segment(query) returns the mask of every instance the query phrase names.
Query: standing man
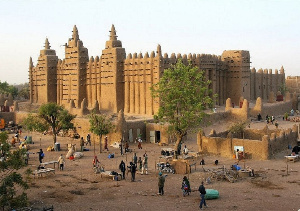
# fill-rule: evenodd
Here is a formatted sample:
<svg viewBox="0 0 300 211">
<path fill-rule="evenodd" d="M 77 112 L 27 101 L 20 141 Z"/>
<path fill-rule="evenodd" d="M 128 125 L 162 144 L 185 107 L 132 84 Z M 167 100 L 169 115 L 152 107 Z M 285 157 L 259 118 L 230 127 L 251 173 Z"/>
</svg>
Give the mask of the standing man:
<svg viewBox="0 0 300 211">
<path fill-rule="evenodd" d="M 144 158 L 143 163 L 144 161 L 143 168 L 144 168 L 143 173 L 145 173 L 147 176 L 148 172 L 148 156 L 146 152 L 146 150 L 144 156 L 143 154 Z"/>
<path fill-rule="evenodd" d="M 127 141 L 125 143 L 125 153 L 128 152 L 129 152 L 129 145 Z"/>
<path fill-rule="evenodd" d="M 88 143 L 91 147 L 91 137 L 89 133 L 88 134 L 86 138 L 86 142 L 87 140 L 86 145 L 88 145 Z"/>
<path fill-rule="evenodd" d="M 162 172 L 159 172 L 159 176 L 158 181 L 159 192 L 158 195 L 164 195 L 164 190 L 165 176 L 162 175 Z"/>
<path fill-rule="evenodd" d="M 135 180 L 136 168 L 137 168 L 135 163 L 132 163 L 131 161 L 131 172 L 132 176 L 131 181 L 134 182 Z"/>
<path fill-rule="evenodd" d="M 202 181 L 200 186 L 199 187 L 198 191 L 200 192 L 201 199 L 200 206 L 199 206 L 202 211 L 203 208 L 202 207 L 203 203 L 205 207 L 207 207 L 206 203 L 205 198 L 206 191 L 204 186 L 204 182 Z"/>
<path fill-rule="evenodd" d="M 109 151 L 108 148 L 108 137 L 106 135 L 105 140 L 105 148 L 104 149 L 108 151 Z"/>
<path fill-rule="evenodd" d="M 119 168 L 122 173 L 122 178 L 125 179 L 125 175 L 126 167 L 124 162 L 122 161 L 124 160 L 122 160 L 119 166 Z"/>
<path fill-rule="evenodd" d="M 181 153 L 181 144 L 182 146 L 181 142 L 180 142 L 177 149 L 177 155 L 180 155 Z"/>
<path fill-rule="evenodd" d="M 65 161 L 62 154 L 61 154 L 58 160 L 58 163 L 60 167 L 61 172 L 63 170 Z"/>
<path fill-rule="evenodd" d="M 188 153 L 188 149 L 185 144 L 183 151 L 184 155 L 187 155 Z"/>
<path fill-rule="evenodd" d="M 123 142 L 121 137 L 119 146 L 121 155 L 123 155 Z"/>
<path fill-rule="evenodd" d="M 83 151 L 84 145 L 84 141 L 83 137 L 81 137 L 80 141 L 81 153 Z"/>
<path fill-rule="evenodd" d="M 138 159 L 136 154 L 135 152 L 133 158 L 133 162 L 136 166 L 137 164 L 137 159 Z"/>
</svg>

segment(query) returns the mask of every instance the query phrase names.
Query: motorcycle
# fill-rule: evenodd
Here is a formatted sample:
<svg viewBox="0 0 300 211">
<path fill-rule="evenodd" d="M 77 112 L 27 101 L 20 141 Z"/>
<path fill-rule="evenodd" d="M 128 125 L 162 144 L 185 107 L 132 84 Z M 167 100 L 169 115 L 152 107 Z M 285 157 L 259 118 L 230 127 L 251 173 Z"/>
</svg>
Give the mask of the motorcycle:
<svg viewBox="0 0 300 211">
<path fill-rule="evenodd" d="M 185 197 L 187 195 L 189 195 L 190 191 L 187 185 L 184 185 L 183 189 L 182 187 L 183 197 Z"/>
</svg>

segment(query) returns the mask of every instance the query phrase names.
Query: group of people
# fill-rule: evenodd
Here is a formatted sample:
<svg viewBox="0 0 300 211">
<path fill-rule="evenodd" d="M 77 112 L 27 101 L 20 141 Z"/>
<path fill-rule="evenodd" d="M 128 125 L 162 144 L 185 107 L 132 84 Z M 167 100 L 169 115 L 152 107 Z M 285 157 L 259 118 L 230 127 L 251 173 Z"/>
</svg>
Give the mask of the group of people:
<svg viewBox="0 0 300 211">
<path fill-rule="evenodd" d="M 121 137 L 119 146 L 121 155 L 124 155 L 124 153 L 130 152 L 129 148 L 129 144 L 127 140 L 124 144 L 124 142 Z"/>
<path fill-rule="evenodd" d="M 84 149 L 84 145 L 86 145 L 87 147 L 87 145 L 91 146 L 91 137 L 89 133 L 88 133 L 86 137 L 86 139 L 85 141 L 83 137 L 81 137 L 80 141 L 81 153 Z"/>
<path fill-rule="evenodd" d="M 137 154 L 135 152 L 132 159 L 132 160 L 127 168 L 128 172 L 132 173 L 131 174 L 131 181 L 134 182 L 135 180 L 135 176 L 137 171 L 139 171 L 141 175 L 144 174 L 148 174 L 148 156 L 146 152 L 145 152 L 142 160 L 142 157 L 137 158 Z M 125 175 L 126 167 L 125 162 L 122 160 L 120 164 L 119 163 L 119 168 L 122 173 L 122 178 L 125 179 Z"/>
<path fill-rule="evenodd" d="M 138 171 L 142 174 L 148 174 L 148 156 L 146 150 L 142 157 L 138 157 L 136 152 L 133 155 L 132 160 L 129 165 L 129 166 L 126 167 L 126 163 L 122 160 L 119 165 L 119 168 L 122 173 L 122 178 L 125 179 L 125 174 L 126 170 L 131 173 L 131 181 L 134 182 L 135 180 L 135 176 Z M 164 186 L 166 179 L 167 175 L 163 175 L 162 172 L 159 172 L 158 183 L 159 195 L 164 195 Z M 199 190 L 201 198 L 200 207 L 201 210 L 204 204 L 205 207 L 206 206 L 205 195 L 206 193 L 205 188 L 202 182 L 198 190 Z M 182 180 L 181 189 L 187 191 L 188 195 L 191 192 L 190 183 L 187 177 L 185 175 Z M 61 154 L 58 159 L 57 161 L 59 165 L 59 168 L 62 172 L 64 169 L 65 160 L 63 154 Z M 37 152 L 40 164 L 39 166 L 42 168 L 43 158 L 44 160 L 45 155 L 42 149 L 41 149 Z M 95 168 L 100 166 L 100 162 L 97 156 L 95 154 L 93 161 L 93 167 Z M 183 150 L 183 153 L 186 155 L 188 152 L 186 145 Z M 105 147 L 108 151 L 107 144 L 107 137 L 105 137 Z M 90 143 L 90 136 L 88 133 L 87 140 L 87 144 Z M 125 145 L 125 153 L 127 148 L 129 147 Z M 81 138 L 81 146 L 82 144 L 83 138 Z M 28 156 L 27 158 L 27 164 L 28 162 Z"/>
<path fill-rule="evenodd" d="M 181 142 L 180 142 L 177 148 L 177 153 L 176 151 L 177 155 L 181 155 L 181 149 L 182 145 L 181 147 Z M 185 145 L 182 151 L 184 155 L 187 155 L 189 151 L 186 145 Z"/>
<path fill-rule="evenodd" d="M 200 193 L 201 201 L 199 206 L 202 211 L 203 208 L 203 204 L 205 208 L 206 207 L 207 207 L 205 198 L 206 192 L 206 190 L 204 186 L 204 182 L 202 181 L 200 186 L 199 186 L 198 190 Z M 158 188 L 159 190 L 158 195 L 164 195 L 164 186 L 166 178 L 167 175 L 163 175 L 162 172 L 159 172 L 158 183 Z M 187 189 L 186 190 L 188 194 L 191 192 L 190 183 L 187 177 L 185 176 L 184 175 L 182 182 L 181 189 L 183 190 Z"/>
<path fill-rule="evenodd" d="M 272 123 L 272 125 L 275 121 L 275 118 L 272 114 L 272 116 L 266 115 L 266 120 L 267 124 Z"/>
</svg>

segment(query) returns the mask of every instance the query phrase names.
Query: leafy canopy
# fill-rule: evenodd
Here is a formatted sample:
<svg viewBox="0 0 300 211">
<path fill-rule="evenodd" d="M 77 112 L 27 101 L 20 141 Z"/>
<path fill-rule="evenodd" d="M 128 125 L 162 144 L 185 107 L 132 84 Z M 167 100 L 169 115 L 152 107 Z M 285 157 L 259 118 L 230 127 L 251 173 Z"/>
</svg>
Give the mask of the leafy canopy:
<svg viewBox="0 0 300 211">
<path fill-rule="evenodd" d="M 115 127 L 112 123 L 105 115 L 100 115 L 102 114 L 97 115 L 94 113 L 92 113 L 89 117 L 90 127 L 90 131 L 100 137 L 99 146 L 99 150 L 101 154 L 101 146 L 102 136 L 105 135 L 110 134 L 108 133 L 112 132 Z M 95 152 L 95 143 L 94 145 L 94 154 Z"/>
<path fill-rule="evenodd" d="M 39 118 L 37 115 L 34 115 L 30 113 L 31 114 L 28 114 L 27 118 L 23 120 L 22 124 L 25 129 L 31 131 L 43 132 L 47 130 L 48 130 L 49 126 L 47 124 L 44 119 Z"/>
<path fill-rule="evenodd" d="M 57 103 L 48 103 L 40 106 L 38 114 L 36 117 L 30 114 L 28 116 L 23 122 L 24 127 L 29 130 L 32 131 L 34 130 L 40 132 L 47 130 L 50 128 L 52 129 L 54 144 L 56 143 L 56 135 L 60 132 L 58 131 L 64 130 L 73 129 L 74 125 L 71 121 L 77 116 L 71 114 L 65 109 L 61 106 L 56 104 Z"/>
<path fill-rule="evenodd" d="M 204 71 L 198 70 L 197 66 L 192 68 L 191 64 L 185 65 L 180 59 L 176 64 L 165 70 L 162 77 L 159 82 L 151 87 L 153 97 L 158 98 L 160 105 L 158 113 L 153 117 L 164 124 L 165 122 L 169 123 L 169 132 L 175 132 L 178 141 L 180 142 L 182 137 L 186 134 L 188 129 L 198 125 L 202 120 L 205 114 L 204 110 L 212 105 L 213 101 L 211 97 L 212 90 L 208 88 L 211 82 L 204 77 Z"/>
<path fill-rule="evenodd" d="M 99 136 L 106 135 L 110 133 L 114 128 L 114 126 L 110 120 L 105 116 L 100 114 L 101 115 L 97 115 L 93 113 L 89 116 L 90 127 L 90 131 L 95 134 Z"/>
<path fill-rule="evenodd" d="M 246 126 L 250 123 L 247 121 L 241 121 L 233 123 L 229 126 L 228 131 L 230 132 L 234 135 L 239 135 L 237 136 L 243 137 L 243 134 L 246 128 Z"/>
<path fill-rule="evenodd" d="M 2 160 L 0 163 L 0 177 L 1 181 L 0 186 L 0 206 L 3 210 L 6 208 L 12 209 L 26 206 L 28 202 L 27 195 L 25 191 L 28 187 L 27 183 L 23 180 L 22 175 L 17 172 L 17 170 L 25 166 L 24 157 L 25 153 L 25 149 L 19 149 L 14 151 L 10 150 L 10 146 L 7 142 L 8 136 L 6 132 L 0 132 L 0 147 Z"/>
<path fill-rule="evenodd" d="M 0 80 L 0 93 L 7 94 L 12 94 L 13 98 L 14 97 L 18 95 L 18 89 L 12 85 L 10 85 L 5 81 L 6 82 L 1 82 Z"/>
</svg>

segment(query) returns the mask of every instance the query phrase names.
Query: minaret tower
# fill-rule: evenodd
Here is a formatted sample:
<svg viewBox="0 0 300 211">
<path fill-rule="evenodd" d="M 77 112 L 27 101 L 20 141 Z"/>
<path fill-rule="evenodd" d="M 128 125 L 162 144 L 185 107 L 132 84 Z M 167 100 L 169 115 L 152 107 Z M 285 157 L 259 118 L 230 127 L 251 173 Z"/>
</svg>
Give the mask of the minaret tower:
<svg viewBox="0 0 300 211">
<path fill-rule="evenodd" d="M 30 99 L 32 103 L 37 103 L 41 104 L 51 102 L 56 102 L 56 75 L 58 58 L 56 54 L 55 50 L 49 48 L 51 47 L 48 38 L 46 38 L 45 41 L 44 49 L 40 50 L 40 53 L 36 67 L 33 67 L 32 59 L 30 58 L 29 66 L 30 82 Z"/>
<path fill-rule="evenodd" d="M 116 113 L 120 110 L 124 108 L 124 75 L 123 77 L 124 69 L 124 60 L 126 56 L 125 50 L 122 46 L 121 41 L 117 39 L 116 30 L 113 24 L 110 31 L 109 39 L 106 43 L 105 48 L 102 52 L 101 61 L 101 70 L 100 75 L 101 79 L 100 84 L 100 98 L 99 100 L 101 109 L 110 110 Z"/>
<path fill-rule="evenodd" d="M 83 42 L 79 38 L 78 30 L 75 24 L 72 32 L 72 36 L 65 45 L 65 61 L 61 71 L 60 72 L 58 77 L 61 79 L 63 90 L 59 90 L 58 101 L 59 102 L 64 105 L 68 105 L 70 101 L 74 99 L 75 107 L 79 108 L 82 101 L 86 96 L 86 72 L 87 64 L 89 59 L 88 54 L 88 50 L 83 46 Z"/>
<path fill-rule="evenodd" d="M 34 83 L 33 85 L 34 81 L 33 83 L 34 79 L 34 68 L 33 64 L 32 57 L 30 57 L 29 66 L 29 85 L 30 99 L 30 103 L 33 103 L 34 99 L 33 98 L 33 91 Z"/>
</svg>

